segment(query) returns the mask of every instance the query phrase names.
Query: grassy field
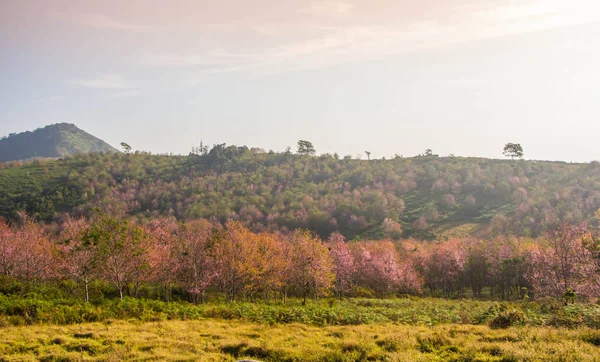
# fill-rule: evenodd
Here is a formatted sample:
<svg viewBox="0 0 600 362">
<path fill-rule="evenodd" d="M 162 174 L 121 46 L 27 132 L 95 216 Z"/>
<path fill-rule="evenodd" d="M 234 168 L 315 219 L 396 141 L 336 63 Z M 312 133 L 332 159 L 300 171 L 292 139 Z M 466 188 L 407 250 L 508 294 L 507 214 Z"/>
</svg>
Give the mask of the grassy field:
<svg viewBox="0 0 600 362">
<path fill-rule="evenodd" d="M 100 300 L 95 303 L 84 303 L 75 299 L 45 298 L 38 296 L 0 296 L 0 361 L 73 361 L 86 360 L 109 361 L 134 360 L 223 361 L 247 358 L 263 361 L 600 361 L 600 306 L 596 304 L 564 304 L 550 300 L 510 302 L 436 299 L 432 298 L 348 299 L 341 301 L 332 299 L 312 300 L 305 306 L 293 298 L 285 305 L 278 302 L 262 303 L 231 303 L 215 301 L 201 305 L 179 302 L 166 303 L 161 301 L 129 298 L 122 300 Z"/>
<path fill-rule="evenodd" d="M 153 322 L 121 321 L 64 326 L 46 325 L 7 327 L 0 329 L 0 354 L 5 361 L 77 361 L 81 360 L 110 361 L 134 360 L 231 361 L 245 357 L 265 361 L 600 361 L 600 332 L 588 329 L 569 330 L 546 327 L 515 327 L 497 330 L 484 326 L 463 325 L 411 326 L 385 323 L 368 325 L 319 327 L 300 324 L 277 325 L 273 326 L 239 321 L 210 320 Z"/>
<path fill-rule="evenodd" d="M 75 299 L 64 299 L 38 296 L 5 296 L 0 294 L 0 327 L 40 324 L 52 324 L 63 325 L 112 320 L 134 320 L 142 322 L 213 319 L 242 321 L 269 325 L 299 323 L 316 326 L 380 324 L 391 323 L 418 326 L 434 326 L 446 324 L 485 325 L 496 327 L 521 326 L 570 328 L 587 327 L 600 330 L 600 305 L 579 303 L 565 305 L 549 299 L 532 302 L 522 301 L 505 302 L 464 299 L 456 300 L 410 297 L 405 298 L 373 299 L 356 298 L 342 300 L 331 299 L 311 300 L 305 307 L 298 299 L 290 299 L 286 305 L 279 302 L 241 302 L 231 303 L 218 301 L 197 305 L 181 301 L 168 303 L 156 300 L 127 298 L 123 300 L 106 299 L 88 303 Z"/>
</svg>

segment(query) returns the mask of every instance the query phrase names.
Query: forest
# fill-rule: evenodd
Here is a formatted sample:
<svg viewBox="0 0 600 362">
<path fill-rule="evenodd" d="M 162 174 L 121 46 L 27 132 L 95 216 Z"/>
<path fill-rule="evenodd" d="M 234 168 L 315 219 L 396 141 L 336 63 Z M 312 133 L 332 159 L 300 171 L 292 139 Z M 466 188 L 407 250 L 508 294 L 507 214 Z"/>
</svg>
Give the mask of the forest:
<svg viewBox="0 0 600 362">
<path fill-rule="evenodd" d="M 134 218 L 143 223 L 156 218 L 174 217 L 178 220 L 215 219 L 221 223 L 231 220 L 242 221 L 253 231 L 288 232 L 298 229 L 310 229 L 326 240 L 332 233 L 339 233 L 349 240 L 366 240 L 412 238 L 434 240 L 468 236 L 491 238 L 498 236 L 538 237 L 563 223 L 597 225 L 596 211 L 600 208 L 600 169 L 599 163 L 579 164 L 555 162 L 452 157 L 439 157 L 430 151 L 415 157 L 365 160 L 328 154 L 318 156 L 302 153 L 264 151 L 260 149 L 219 144 L 209 149 L 196 150 L 188 156 L 154 155 L 145 152 L 79 154 L 61 159 L 0 163 L 0 216 L 13 220 L 23 211 L 40 222 L 58 223 L 68 214 L 77 217 L 88 217 L 96 207 L 112 214 Z"/>
</svg>

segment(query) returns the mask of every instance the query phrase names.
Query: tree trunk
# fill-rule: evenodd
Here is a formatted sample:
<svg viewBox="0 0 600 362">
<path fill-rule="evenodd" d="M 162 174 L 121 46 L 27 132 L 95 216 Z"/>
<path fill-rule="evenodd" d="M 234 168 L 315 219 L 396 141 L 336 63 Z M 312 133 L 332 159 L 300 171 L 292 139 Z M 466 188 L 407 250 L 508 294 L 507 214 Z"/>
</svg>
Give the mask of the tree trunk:
<svg viewBox="0 0 600 362">
<path fill-rule="evenodd" d="M 85 275 L 84 278 L 83 283 L 84 281 L 85 298 L 85 302 L 88 303 L 89 301 L 89 289 L 88 287 L 89 281 L 87 277 L 87 275 Z"/>
</svg>

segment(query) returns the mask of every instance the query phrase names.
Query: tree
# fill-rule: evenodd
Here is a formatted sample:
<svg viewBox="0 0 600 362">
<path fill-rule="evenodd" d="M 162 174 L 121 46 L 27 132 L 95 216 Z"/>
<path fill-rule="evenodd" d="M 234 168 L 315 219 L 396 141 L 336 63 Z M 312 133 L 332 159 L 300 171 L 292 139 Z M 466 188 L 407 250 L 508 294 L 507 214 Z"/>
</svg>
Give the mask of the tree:
<svg viewBox="0 0 600 362">
<path fill-rule="evenodd" d="M 297 143 L 298 148 L 297 150 L 298 154 L 303 155 L 307 155 L 311 156 L 315 154 L 316 152 L 312 142 L 304 140 L 299 140 Z"/>
<path fill-rule="evenodd" d="M 403 231 L 401 225 L 397 222 L 389 218 L 385 218 L 382 225 L 384 230 L 385 236 L 393 240 L 398 240 L 401 238 Z"/>
<path fill-rule="evenodd" d="M 460 290 L 460 280 L 463 275 L 464 269 L 467 262 L 467 254 L 460 240 L 456 239 L 451 239 L 447 241 L 429 246 L 421 257 L 419 268 L 424 280 L 424 283 L 434 295 L 438 290 L 442 292 L 444 297 L 449 297 L 455 292 Z"/>
<path fill-rule="evenodd" d="M 124 142 L 121 142 L 120 144 L 125 154 L 129 154 L 130 153 L 132 148 L 131 147 L 130 145 Z"/>
<path fill-rule="evenodd" d="M 371 152 L 369 151 L 365 151 L 365 153 L 367 156 L 368 160 L 370 160 L 370 158 Z"/>
<path fill-rule="evenodd" d="M 328 244 L 334 265 L 334 269 L 336 277 L 335 290 L 341 300 L 344 293 L 350 291 L 354 274 L 357 270 L 353 255 L 348 245 L 344 240 L 343 236 L 337 233 L 333 233 L 328 240 Z"/>
<path fill-rule="evenodd" d="M 289 237 L 290 249 L 290 253 L 291 271 L 289 284 L 299 292 L 303 299 L 303 305 L 305 305 L 307 297 L 311 294 L 315 296 L 326 293 L 332 285 L 334 280 L 334 268 L 331 256 L 327 247 L 315 236 L 311 232 L 304 230 L 297 230 Z"/>
<path fill-rule="evenodd" d="M 207 289 L 213 282 L 218 275 L 214 260 L 209 250 L 212 227 L 207 221 L 192 221 L 181 226 L 180 237 L 176 252 L 176 273 L 178 281 L 184 286 L 191 297 L 194 303 L 202 303 Z"/>
<path fill-rule="evenodd" d="M 182 264 L 176 254 L 179 239 L 177 237 L 180 227 L 178 223 L 173 219 L 169 218 L 163 218 L 151 221 L 145 228 L 146 233 L 151 240 L 150 246 L 148 252 L 148 257 L 150 269 L 150 281 L 163 284 L 165 293 L 165 300 L 169 303 L 171 295 L 171 287 L 182 267 Z"/>
<path fill-rule="evenodd" d="M 557 298 L 566 297 L 572 300 L 576 295 L 591 296 L 598 294 L 598 278 L 592 253 L 585 247 L 587 239 L 591 237 L 585 225 L 571 225 L 563 224 L 548 234 L 548 248 L 535 250 L 528 255 L 530 269 L 527 274 L 528 279 L 534 288 L 535 296 L 553 296 Z"/>
<path fill-rule="evenodd" d="M 19 221 L 19 225 L 15 232 L 15 239 L 12 240 L 17 243 L 14 250 L 15 264 L 15 277 L 28 282 L 33 282 L 54 277 L 56 271 L 53 257 L 55 249 L 55 244 L 50 241 L 41 225 L 37 224 L 24 213 L 18 213 Z"/>
<path fill-rule="evenodd" d="M 200 145 L 196 147 L 192 147 L 191 155 L 207 155 L 208 153 L 208 146 L 204 144 L 202 140 L 200 141 Z"/>
<path fill-rule="evenodd" d="M 213 252 L 216 269 L 219 275 L 218 281 L 225 292 L 229 301 L 233 302 L 244 287 L 246 281 L 248 280 L 250 271 L 248 266 L 249 254 L 250 249 L 249 244 L 252 243 L 252 236 L 249 230 L 243 226 L 240 222 L 234 221 L 228 221 L 225 226 L 226 231 L 215 230 L 211 238 L 211 245 Z"/>
<path fill-rule="evenodd" d="M 13 229 L 7 224 L 4 220 L 0 219 L 0 274 L 7 277 L 13 277 L 16 262 L 15 257 L 17 247 L 16 236 Z"/>
<path fill-rule="evenodd" d="M 103 273 L 108 280 L 117 288 L 120 298 L 123 299 L 125 287 L 132 281 L 136 284 L 140 281 L 140 277 L 149 269 L 148 258 L 147 238 L 143 229 L 132 224 L 127 219 L 119 219 L 100 212 L 97 220 L 91 224 L 82 237 L 82 242 L 95 245 L 97 246 L 100 260 L 103 266 Z"/>
<path fill-rule="evenodd" d="M 515 157 L 520 158 L 522 158 L 524 154 L 523 149 L 521 145 L 517 143 L 507 143 L 504 147 L 503 151 L 503 155 L 506 157 L 511 157 L 511 159 L 514 159 Z"/>
<path fill-rule="evenodd" d="M 359 280 L 362 284 L 378 293 L 383 294 L 392 292 L 401 286 L 402 282 L 401 278 L 400 257 L 393 243 L 389 241 L 379 241 L 375 242 L 360 242 L 355 249 L 355 258 L 359 272 Z"/>
<path fill-rule="evenodd" d="M 58 246 L 59 254 L 60 271 L 66 277 L 74 278 L 82 283 L 84 288 L 86 304 L 89 301 L 89 284 L 99 274 L 98 261 L 98 250 L 96 245 L 88 239 L 84 241 L 83 236 L 88 226 L 87 222 L 83 219 L 74 219 L 69 216 L 63 225 L 63 229 L 60 234 L 60 242 Z"/>
</svg>

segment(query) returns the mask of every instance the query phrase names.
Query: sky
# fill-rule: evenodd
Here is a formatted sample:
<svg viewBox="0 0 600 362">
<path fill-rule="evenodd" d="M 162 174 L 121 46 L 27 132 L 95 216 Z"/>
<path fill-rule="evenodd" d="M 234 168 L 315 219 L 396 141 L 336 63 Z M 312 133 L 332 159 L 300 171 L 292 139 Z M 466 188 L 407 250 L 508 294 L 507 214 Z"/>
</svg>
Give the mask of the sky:
<svg viewBox="0 0 600 362">
<path fill-rule="evenodd" d="M 593 0 L 349 0 L 334 1 L 242 0 L 104 0 L 0 0 L 0 135 L 31 130 L 58 122 L 70 122 L 117 147 L 124 140 L 134 149 L 159 153 L 187 154 L 195 145 L 225 143 L 280 151 L 302 139 L 313 141 L 317 152 L 366 157 L 363 151 L 371 151 L 371 158 L 413 156 L 431 148 L 435 154 L 501 158 L 504 143 L 521 143 L 527 159 L 575 161 L 599 160 L 600 110 L 600 2 Z"/>
</svg>

